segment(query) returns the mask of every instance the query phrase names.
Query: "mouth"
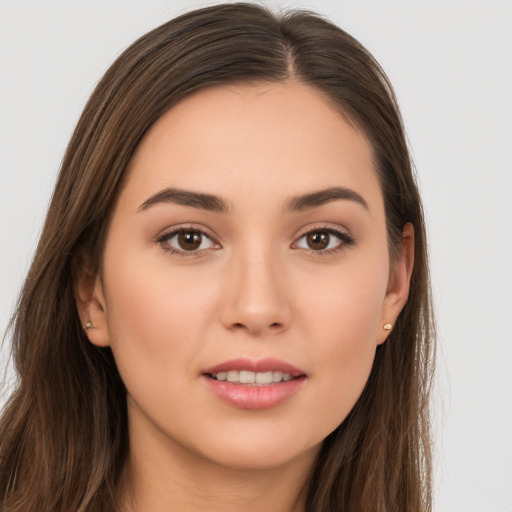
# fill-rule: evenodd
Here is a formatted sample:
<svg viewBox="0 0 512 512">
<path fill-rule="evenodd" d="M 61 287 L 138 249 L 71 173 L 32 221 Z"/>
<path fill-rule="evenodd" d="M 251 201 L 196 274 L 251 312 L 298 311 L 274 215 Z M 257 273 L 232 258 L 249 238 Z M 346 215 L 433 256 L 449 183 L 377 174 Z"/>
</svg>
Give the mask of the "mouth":
<svg viewBox="0 0 512 512">
<path fill-rule="evenodd" d="M 284 361 L 273 358 L 266 358 L 258 360 L 253 360 L 245 358 L 239 358 L 226 361 L 203 371 L 202 374 L 207 377 L 216 381 L 247 385 L 262 386 L 276 384 L 306 377 L 306 373 L 294 366 Z"/>
<path fill-rule="evenodd" d="M 238 359 L 225 362 L 203 371 L 202 375 L 208 388 L 222 401 L 237 408 L 246 409 L 267 409 L 272 408 L 286 401 L 299 392 L 307 378 L 306 373 L 299 369 L 283 361 L 271 358 L 259 360 Z"/>
<path fill-rule="evenodd" d="M 211 374 L 206 374 L 207 377 L 219 381 L 225 381 L 230 383 L 247 385 L 260 386 L 270 385 L 288 381 L 300 378 L 303 376 L 293 376 L 292 374 L 279 371 L 256 372 L 247 370 L 230 370 Z"/>
</svg>

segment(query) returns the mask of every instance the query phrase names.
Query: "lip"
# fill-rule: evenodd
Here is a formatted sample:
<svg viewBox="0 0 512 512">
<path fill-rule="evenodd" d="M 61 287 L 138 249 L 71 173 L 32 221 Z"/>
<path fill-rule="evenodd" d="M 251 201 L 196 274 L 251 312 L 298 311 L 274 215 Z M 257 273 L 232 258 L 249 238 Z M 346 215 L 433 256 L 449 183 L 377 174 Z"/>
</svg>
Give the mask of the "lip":
<svg viewBox="0 0 512 512">
<path fill-rule="evenodd" d="M 254 410 L 270 409 L 279 405 L 291 398 L 302 388 L 307 378 L 305 372 L 290 364 L 274 358 L 266 358 L 259 360 L 241 358 L 227 361 L 204 370 L 201 376 L 208 388 L 216 397 L 225 403 L 236 408 Z M 258 372 L 278 371 L 291 374 L 294 378 L 292 380 L 258 386 L 234 383 L 212 379 L 209 375 L 231 370 L 244 370 Z"/>
<path fill-rule="evenodd" d="M 305 376 L 305 372 L 290 364 L 278 359 L 270 357 L 258 360 L 253 360 L 245 358 L 239 358 L 226 361 L 212 367 L 206 369 L 201 372 L 203 374 L 215 374 L 221 372 L 233 370 L 244 370 L 256 372 L 281 371 L 281 372 L 290 374 L 294 377 Z"/>
</svg>

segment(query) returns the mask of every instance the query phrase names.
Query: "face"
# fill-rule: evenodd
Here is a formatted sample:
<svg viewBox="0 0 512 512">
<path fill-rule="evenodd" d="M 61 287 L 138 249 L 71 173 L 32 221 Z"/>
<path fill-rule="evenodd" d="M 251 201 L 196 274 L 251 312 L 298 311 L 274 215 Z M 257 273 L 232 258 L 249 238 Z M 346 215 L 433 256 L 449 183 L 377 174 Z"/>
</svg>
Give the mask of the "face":
<svg viewBox="0 0 512 512">
<path fill-rule="evenodd" d="M 153 441 L 170 450 L 183 449 L 194 456 L 230 467 L 270 467 L 290 462 L 306 453 L 316 453 L 322 440 L 346 418 L 367 382 L 377 345 L 385 340 L 384 324 L 395 320 L 407 296 L 407 279 L 399 261 L 396 272 L 390 273 L 383 200 L 369 144 L 315 89 L 290 81 L 284 84 L 216 87 L 191 95 L 161 117 L 144 138 L 130 163 L 128 177 L 114 209 L 105 247 L 102 276 L 96 276 L 91 293 L 82 290 L 79 305 L 81 316 L 95 326 L 87 334 L 96 345 L 110 345 L 128 393 L 128 411 L 132 444 Z"/>
</svg>

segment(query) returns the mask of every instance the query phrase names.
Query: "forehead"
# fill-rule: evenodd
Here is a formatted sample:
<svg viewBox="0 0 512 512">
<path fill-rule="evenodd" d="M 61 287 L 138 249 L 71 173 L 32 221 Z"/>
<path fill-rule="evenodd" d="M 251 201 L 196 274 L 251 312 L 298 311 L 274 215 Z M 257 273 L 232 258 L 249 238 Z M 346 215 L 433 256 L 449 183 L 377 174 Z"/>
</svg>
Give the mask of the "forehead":
<svg viewBox="0 0 512 512">
<path fill-rule="evenodd" d="M 144 137 L 129 165 L 127 187 L 140 197 L 154 193 L 156 189 L 170 186 L 195 190 L 201 192 L 237 196 L 247 192 L 266 194 L 269 190 L 287 192 L 292 195 L 330 186 L 348 186 L 367 193 L 381 195 L 374 168 L 372 149 L 366 138 L 335 109 L 322 93 L 302 83 L 290 81 L 283 83 L 268 83 L 256 85 L 229 85 L 213 87 L 190 95 L 161 116 Z"/>
</svg>

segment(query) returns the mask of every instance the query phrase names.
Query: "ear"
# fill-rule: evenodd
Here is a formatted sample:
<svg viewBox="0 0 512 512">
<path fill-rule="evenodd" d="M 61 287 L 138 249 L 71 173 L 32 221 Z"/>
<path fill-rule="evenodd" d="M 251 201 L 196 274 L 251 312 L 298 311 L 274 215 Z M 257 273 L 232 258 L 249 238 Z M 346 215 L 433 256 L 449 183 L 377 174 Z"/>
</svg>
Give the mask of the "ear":
<svg viewBox="0 0 512 512">
<path fill-rule="evenodd" d="M 399 248 L 399 253 L 391 271 L 387 290 L 382 309 L 380 325 L 378 326 L 377 343 L 380 344 L 385 341 L 391 329 L 386 329 L 383 327 L 387 324 L 394 325 L 398 316 L 405 305 L 408 298 L 410 286 L 410 281 L 414 264 L 414 229 L 411 223 L 406 223 L 402 232 L 402 237 Z"/>
<path fill-rule="evenodd" d="M 76 305 L 82 326 L 86 335 L 93 344 L 102 347 L 110 346 L 110 339 L 107 320 L 107 311 L 103 285 L 97 272 L 90 271 L 92 267 L 84 258 L 80 258 L 80 262 L 76 267 L 74 274 L 74 293 Z"/>
</svg>

